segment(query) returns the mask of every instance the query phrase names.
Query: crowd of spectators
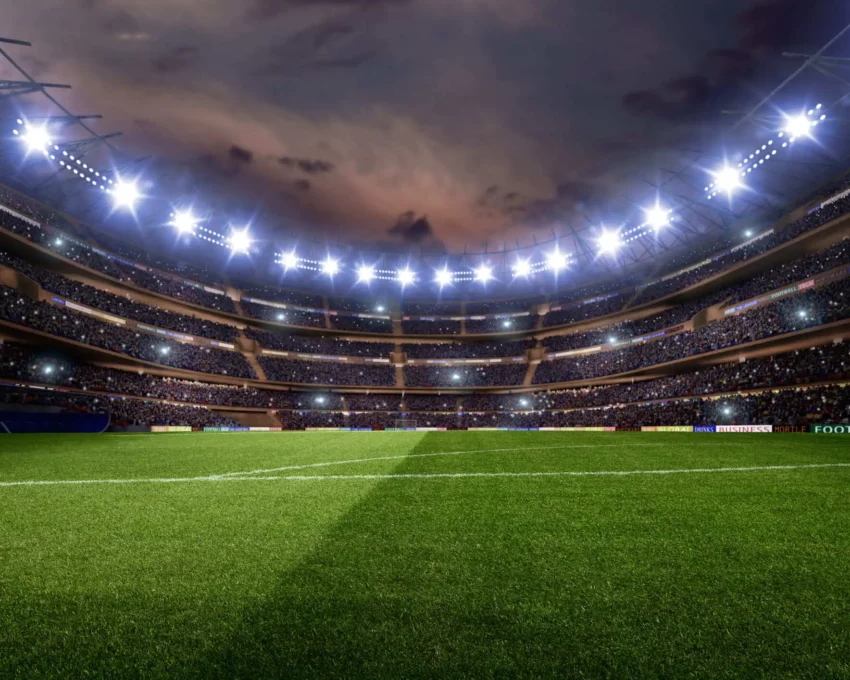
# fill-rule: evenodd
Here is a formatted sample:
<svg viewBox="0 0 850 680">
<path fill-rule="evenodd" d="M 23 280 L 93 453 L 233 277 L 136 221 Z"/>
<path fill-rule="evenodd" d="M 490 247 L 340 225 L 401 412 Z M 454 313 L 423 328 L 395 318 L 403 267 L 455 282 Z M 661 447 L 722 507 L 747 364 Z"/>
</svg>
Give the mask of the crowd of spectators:
<svg viewBox="0 0 850 680">
<path fill-rule="evenodd" d="M 486 342 L 474 342 L 407 343 L 402 345 L 402 351 L 406 353 L 408 358 L 427 359 L 480 358 L 490 358 L 522 356 L 530 349 L 536 346 L 536 341 L 532 339 L 503 342 L 494 341 Z"/>
<path fill-rule="evenodd" d="M 236 327 L 174 312 L 134 301 L 127 297 L 104 291 L 89 285 L 74 281 L 43 267 L 25 261 L 0 249 L 0 262 L 35 280 L 46 290 L 59 296 L 73 301 L 114 315 L 190 335 L 232 343 L 239 336 Z"/>
<path fill-rule="evenodd" d="M 394 366 L 389 365 L 363 364 L 350 364 L 339 361 L 315 361 L 283 359 L 260 355 L 259 361 L 269 380 L 291 383 L 356 386 L 394 386 L 396 379 Z"/>
<path fill-rule="evenodd" d="M 432 303 L 421 301 L 404 301 L 402 305 L 402 316 L 424 316 L 428 317 L 439 316 L 457 316 L 461 315 L 461 302 L 436 302 Z"/>
<path fill-rule="evenodd" d="M 341 428 L 346 426 L 346 419 L 342 412 L 298 411 L 279 411 L 277 415 L 284 429 L 295 430 L 310 428 Z"/>
<path fill-rule="evenodd" d="M 402 399 L 400 395 L 396 394 L 377 394 L 373 395 L 365 394 L 346 394 L 344 396 L 347 409 L 355 411 L 398 411 L 402 410 Z"/>
<path fill-rule="evenodd" d="M 296 326 L 323 328 L 327 327 L 327 315 L 323 313 L 315 313 L 289 308 L 281 308 L 250 302 L 243 299 L 240 303 L 245 315 L 258 319 Z"/>
<path fill-rule="evenodd" d="M 310 308 L 311 309 L 325 309 L 323 296 L 318 294 L 304 292 L 291 290 L 285 290 L 275 286 L 260 285 L 241 283 L 242 289 L 244 295 L 248 297 Z"/>
<path fill-rule="evenodd" d="M 429 395 L 407 394 L 404 398 L 404 406 L 407 411 L 413 412 L 422 411 L 445 412 L 452 412 L 457 410 L 457 397 L 454 395 Z"/>
<path fill-rule="evenodd" d="M 780 299 L 768 305 L 720 320 L 698 329 L 658 340 L 641 343 L 622 349 L 542 362 L 537 368 L 534 377 L 536 384 L 592 378 L 616 374 L 761 339 L 839 320 L 850 316 L 850 280 L 845 279 L 819 289 L 811 290 L 792 297 Z"/>
<path fill-rule="evenodd" d="M 499 364 L 489 364 L 485 366 L 453 366 L 449 367 L 439 366 L 414 366 L 408 365 L 404 367 L 405 387 L 461 387 L 522 385 L 529 365 L 523 361 Z"/>
<path fill-rule="evenodd" d="M 471 316 L 501 314 L 533 311 L 533 308 L 542 301 L 541 297 L 492 301 L 479 301 L 467 302 L 465 308 L 465 315 Z"/>
<path fill-rule="evenodd" d="M 263 348 L 275 350 L 305 353 L 344 356 L 362 356 L 388 358 L 394 347 L 393 343 L 348 341 L 341 338 L 309 335 L 301 335 L 276 333 L 249 328 L 245 332 L 246 336 L 257 341 Z"/>
<path fill-rule="evenodd" d="M 536 328 L 538 320 L 538 316 L 534 315 L 519 316 L 503 318 L 469 319 L 465 322 L 467 334 L 493 333 L 502 333 L 529 330 Z"/>
<path fill-rule="evenodd" d="M 0 318 L 53 335 L 67 338 L 148 361 L 185 369 L 234 377 L 253 378 L 254 374 L 247 359 L 239 352 L 181 343 L 150 334 L 135 332 L 118 325 L 100 321 L 90 316 L 43 302 L 36 302 L 7 287 L 0 286 Z"/>
<path fill-rule="evenodd" d="M 416 319 L 408 319 L 402 321 L 402 333 L 412 335 L 456 335 L 461 333 L 461 322 L 435 318 L 434 320 Z"/>
<path fill-rule="evenodd" d="M 225 426 L 234 427 L 240 425 L 235 420 L 200 406 L 184 406 L 132 398 L 96 396 L 73 392 L 56 391 L 50 392 L 36 392 L 17 389 L 2 388 L 0 392 L 0 402 L 9 405 L 18 405 L 52 407 L 79 413 L 102 414 L 110 414 L 110 425 L 121 427 L 134 426 L 152 426 L 156 425 L 201 427 L 210 426 Z"/>
<path fill-rule="evenodd" d="M 346 315 L 330 315 L 331 326 L 336 329 L 340 330 L 389 334 L 393 333 L 393 323 L 391 319 L 362 317 Z"/>
<path fill-rule="evenodd" d="M 621 310 L 628 301 L 628 295 L 618 293 L 605 299 L 589 303 L 565 303 L 562 309 L 549 311 L 544 317 L 543 326 L 549 327 L 574 323 L 596 317 L 615 313 Z"/>
</svg>

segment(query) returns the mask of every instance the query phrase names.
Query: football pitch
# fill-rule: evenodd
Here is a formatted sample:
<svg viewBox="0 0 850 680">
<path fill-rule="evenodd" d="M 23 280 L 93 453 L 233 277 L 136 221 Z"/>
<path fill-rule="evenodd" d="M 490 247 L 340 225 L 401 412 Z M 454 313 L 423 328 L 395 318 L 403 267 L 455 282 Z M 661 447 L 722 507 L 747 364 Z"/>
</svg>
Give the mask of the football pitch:
<svg viewBox="0 0 850 680">
<path fill-rule="evenodd" d="M 0 677 L 476 677 L 850 677 L 850 439 L 840 435 L 498 432 L 301 433 L 7 436 L 0 439 Z"/>
</svg>

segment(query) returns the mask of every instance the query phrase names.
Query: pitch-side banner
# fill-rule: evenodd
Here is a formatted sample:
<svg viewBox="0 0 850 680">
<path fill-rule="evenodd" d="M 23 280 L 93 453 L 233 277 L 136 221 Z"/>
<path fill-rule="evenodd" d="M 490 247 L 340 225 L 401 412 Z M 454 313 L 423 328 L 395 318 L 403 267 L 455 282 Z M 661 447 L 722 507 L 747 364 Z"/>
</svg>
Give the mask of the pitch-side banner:
<svg viewBox="0 0 850 680">
<path fill-rule="evenodd" d="M 189 426 L 151 426 L 151 433 L 163 433 L 186 432 L 192 432 L 192 428 Z"/>
<path fill-rule="evenodd" d="M 641 432 L 694 432 L 694 426 L 675 425 L 673 426 L 641 426 Z"/>
<path fill-rule="evenodd" d="M 810 432 L 820 434 L 850 434 L 850 425 L 842 424 L 819 424 L 817 425 L 810 425 Z"/>
<path fill-rule="evenodd" d="M 734 433 L 770 433 L 774 430 L 772 425 L 716 425 L 717 432 Z"/>
</svg>

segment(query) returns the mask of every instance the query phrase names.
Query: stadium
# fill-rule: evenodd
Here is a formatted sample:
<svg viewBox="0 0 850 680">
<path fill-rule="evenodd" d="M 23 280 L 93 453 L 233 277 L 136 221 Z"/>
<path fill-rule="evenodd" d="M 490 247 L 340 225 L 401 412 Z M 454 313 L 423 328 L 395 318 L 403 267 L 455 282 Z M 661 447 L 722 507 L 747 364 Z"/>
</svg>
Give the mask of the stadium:
<svg viewBox="0 0 850 680">
<path fill-rule="evenodd" d="M 496 64 L 509 38 L 527 46 L 527 74 L 503 65 L 499 86 L 532 77 L 536 48 L 546 60 L 561 44 L 549 32 L 554 4 L 533 0 L 523 12 L 494 2 L 431 11 L 409 3 L 260 3 L 238 11 L 263 46 L 264 22 L 301 25 L 271 52 L 283 64 L 236 76 L 200 46 L 174 46 L 156 5 L 85 19 L 104 46 L 98 60 L 8 35 L 0 41 L 0 466 L 0 677 L 447 677 L 850 678 L 850 217 L 849 18 L 844 10 L 794 2 L 726 3 L 711 27 L 678 16 L 682 32 L 717 39 L 750 21 L 777 29 L 770 41 L 710 52 L 725 65 L 700 87 L 697 105 L 683 77 L 669 82 L 665 96 L 644 89 L 621 96 L 631 142 L 586 139 L 622 120 L 604 108 L 573 120 L 589 130 L 546 138 L 554 157 L 588 143 L 594 163 L 616 148 L 603 173 L 531 194 L 532 168 L 548 167 L 528 131 L 502 146 L 487 134 L 552 123 L 530 94 L 522 118 L 500 97 L 508 127 L 475 118 L 474 134 L 461 120 L 473 96 L 492 102 L 453 69 L 442 73 L 457 98 L 418 72 L 434 98 L 409 104 L 418 124 L 383 121 L 387 95 L 403 106 L 407 68 L 436 59 L 419 40 L 451 16 L 477 80 L 490 71 L 472 56 L 471 25 Z M 209 14 L 173 17 L 199 44 L 236 20 L 226 3 Z M 220 159 L 205 152 L 218 127 L 256 122 L 256 147 L 231 145 Z M 371 226 L 392 195 L 413 206 L 389 226 Z M 401 28 L 415 26 L 422 55 L 402 51 Z M 285 83 L 266 102 L 251 89 L 264 77 Z M 160 132 L 186 110 L 199 129 Z M 361 119 L 360 96 L 374 102 L 375 132 Z M 647 60 L 692 59 L 660 44 Z M 587 66 L 608 99 L 616 78 Z M 21 6 L 6 31 L 37 25 Z M 523 191 L 504 188 L 517 167 L 530 178 Z M 320 101 L 307 127 L 295 99 Z M 643 9 L 660 25 L 672 19 L 652 1 Z M 140 77 L 133 63 L 152 57 L 152 81 Z M 505 162 L 498 185 L 481 157 Z M 544 81 L 546 108 L 564 105 Z M 482 178 L 464 199 L 470 166 Z M 454 48 L 450 31 L 436 41 L 448 56 Z M 80 15 L 57 6 L 70 31 Z M 464 143 L 436 142 L 446 127 Z M 102 105 L 114 115 L 71 113 Z M 578 74 L 569 85 L 590 98 Z M 327 104 L 329 82 L 341 103 Z"/>
</svg>

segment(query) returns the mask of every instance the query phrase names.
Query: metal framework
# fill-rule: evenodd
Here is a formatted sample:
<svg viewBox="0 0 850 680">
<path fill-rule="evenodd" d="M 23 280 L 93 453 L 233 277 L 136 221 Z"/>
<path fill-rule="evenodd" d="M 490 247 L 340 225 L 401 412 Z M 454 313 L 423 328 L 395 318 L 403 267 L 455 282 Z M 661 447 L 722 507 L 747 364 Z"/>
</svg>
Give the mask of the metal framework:
<svg viewBox="0 0 850 680">
<path fill-rule="evenodd" d="M 419 252 L 379 252 L 361 244 L 328 244 L 276 224 L 266 231 L 275 252 L 286 252 L 296 245 L 302 258 L 323 259 L 330 249 L 342 255 L 356 253 L 380 266 L 391 267 L 415 258 L 436 267 L 451 258 L 453 269 L 473 267 L 487 259 L 497 273 L 509 272 L 517 258 L 546 253 L 557 247 L 562 252 L 571 254 L 581 270 L 600 277 L 637 264 L 642 272 L 661 265 L 673 254 L 714 240 L 728 239 L 743 221 L 757 225 L 772 220 L 794 199 L 798 203 L 824 182 L 844 171 L 850 158 L 850 138 L 842 105 L 850 94 L 850 57 L 844 56 L 850 43 L 850 24 L 812 54 L 783 53 L 788 75 L 753 106 L 722 112 L 737 120 L 725 129 L 720 148 L 726 147 L 728 156 L 686 146 L 657 150 L 652 171 L 623 183 L 617 193 L 619 223 L 633 225 L 642 218 L 642 206 L 659 201 L 674 212 L 675 218 L 662 234 L 642 236 L 623 245 L 616 257 L 598 257 L 596 240 L 603 215 L 565 209 L 548 239 L 540 240 L 532 234 L 532 243 L 503 243 L 453 255 Z M 28 109 L 27 120 L 43 120 L 83 134 L 79 139 L 57 142 L 58 150 L 71 152 L 113 172 L 136 172 L 152 160 L 129 156 L 112 144 L 121 132 L 99 133 L 89 124 L 102 118 L 97 114 L 75 115 L 52 94 L 70 85 L 36 81 L 9 53 L 9 46 L 30 48 L 29 42 L 0 37 L 0 66 L 5 62 L 12 77 L 0 81 L 0 108 Z M 818 128 L 818 143 L 797 144 L 789 153 L 762 168 L 747 181 L 749 190 L 737 193 L 732 200 L 706 200 L 704 188 L 706 173 L 725 161 L 738 162 L 741 151 L 777 130 L 783 103 L 805 101 L 810 92 L 816 92 L 830 114 L 829 123 Z M 0 170 L 15 185 L 62 210 L 96 223 L 103 220 L 109 208 L 103 194 L 48 163 L 17 163 L 13 153 L 2 150 Z M 169 200 L 147 201 L 137 218 L 144 224 L 164 224 L 171 207 Z M 32 94 L 43 99 L 35 104 L 24 98 Z M 57 114 L 45 115 L 45 101 Z M 159 177 L 161 185 L 170 181 Z"/>
</svg>

